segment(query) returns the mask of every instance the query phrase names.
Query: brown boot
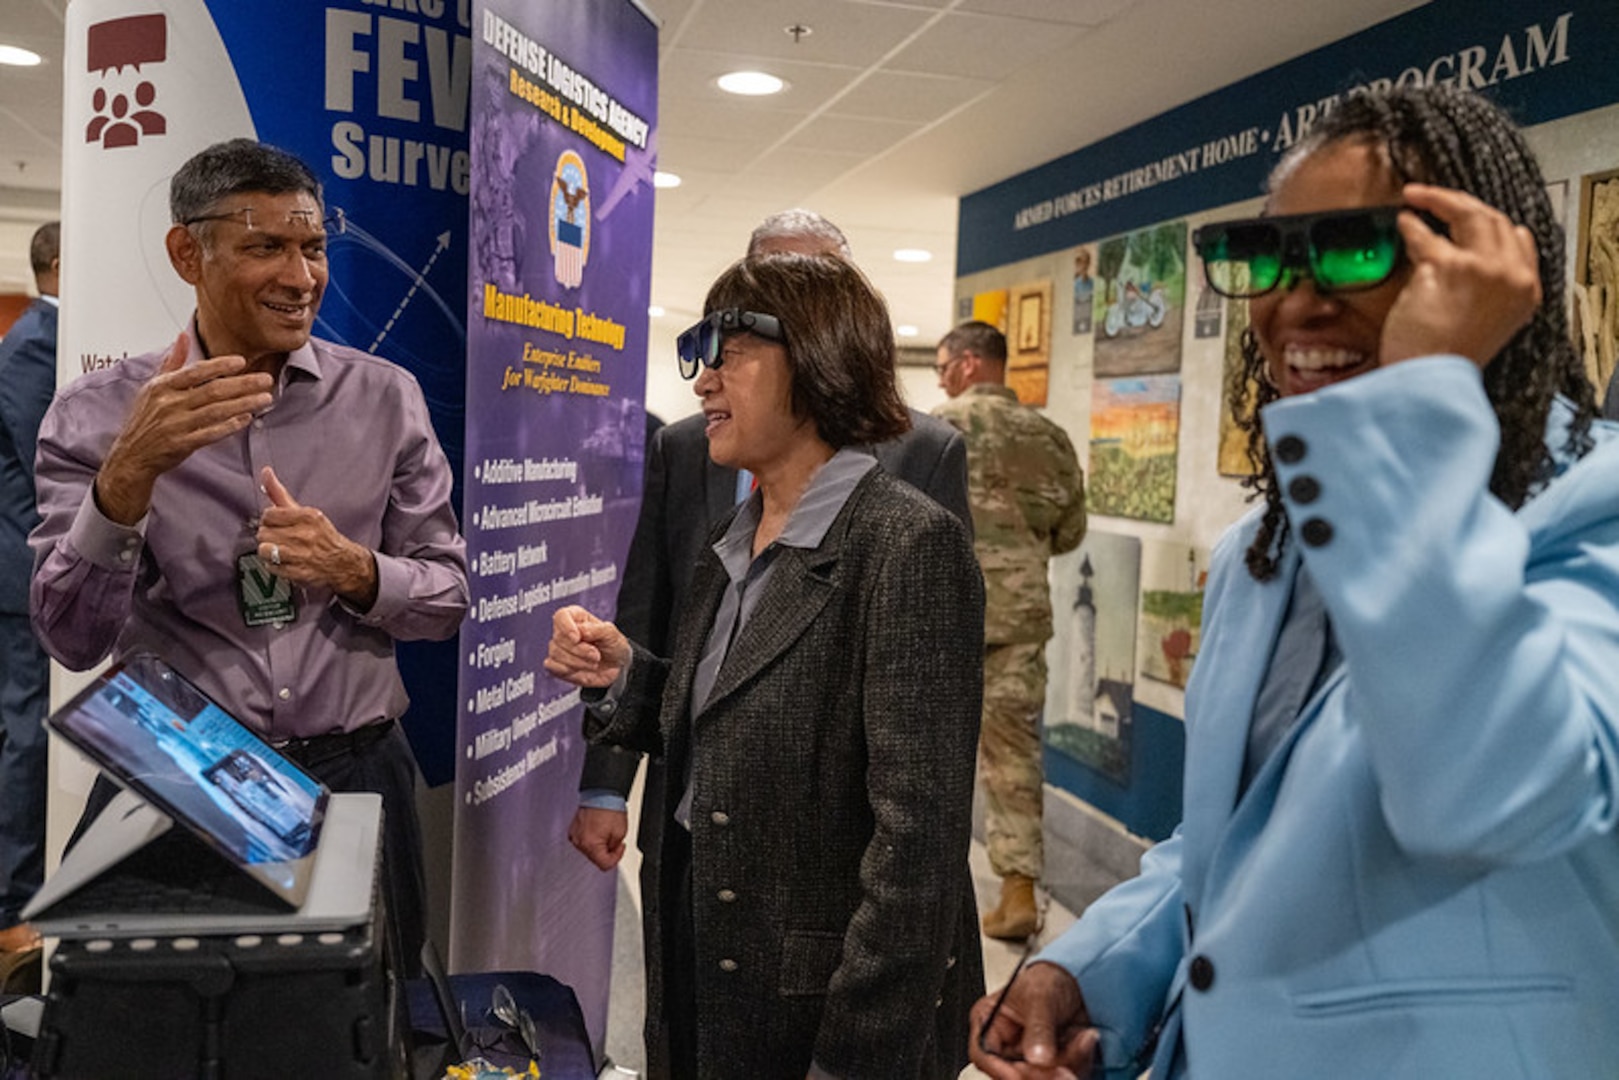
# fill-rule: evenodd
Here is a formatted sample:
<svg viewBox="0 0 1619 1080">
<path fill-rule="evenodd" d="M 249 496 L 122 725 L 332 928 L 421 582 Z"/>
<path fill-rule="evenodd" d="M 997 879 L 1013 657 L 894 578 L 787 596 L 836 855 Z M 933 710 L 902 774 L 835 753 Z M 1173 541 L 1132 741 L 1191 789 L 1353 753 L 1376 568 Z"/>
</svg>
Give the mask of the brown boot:
<svg viewBox="0 0 1619 1080">
<path fill-rule="evenodd" d="M 1039 913 L 1034 891 L 1035 879 L 1015 873 L 1003 878 L 1001 897 L 997 908 L 982 917 L 982 927 L 985 935 L 1000 940 L 1022 940 L 1039 930 Z"/>
</svg>

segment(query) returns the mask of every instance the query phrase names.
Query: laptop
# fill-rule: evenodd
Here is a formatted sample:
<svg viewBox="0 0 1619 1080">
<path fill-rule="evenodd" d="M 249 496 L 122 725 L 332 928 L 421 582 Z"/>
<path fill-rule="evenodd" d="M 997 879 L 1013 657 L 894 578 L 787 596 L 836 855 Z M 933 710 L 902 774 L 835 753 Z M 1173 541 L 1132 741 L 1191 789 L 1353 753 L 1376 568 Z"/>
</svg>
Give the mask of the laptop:
<svg viewBox="0 0 1619 1080">
<path fill-rule="evenodd" d="M 382 800 L 375 794 L 334 793 L 265 743 L 156 655 L 138 653 L 104 672 L 46 721 L 48 727 L 82 752 L 124 789 L 93 822 L 21 914 L 44 935 L 69 938 L 318 932 L 348 929 L 371 919 Z"/>
</svg>

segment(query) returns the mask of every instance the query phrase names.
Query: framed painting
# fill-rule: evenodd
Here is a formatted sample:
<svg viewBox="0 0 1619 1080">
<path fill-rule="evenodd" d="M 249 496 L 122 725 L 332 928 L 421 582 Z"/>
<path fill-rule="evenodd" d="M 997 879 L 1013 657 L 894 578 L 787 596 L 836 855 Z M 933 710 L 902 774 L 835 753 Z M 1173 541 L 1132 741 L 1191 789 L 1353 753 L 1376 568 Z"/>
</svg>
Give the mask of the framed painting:
<svg viewBox="0 0 1619 1080">
<path fill-rule="evenodd" d="M 1173 522 L 1178 450 L 1180 379 L 1179 374 L 1096 381 L 1093 385 L 1090 438 L 1090 458 L 1087 479 L 1087 506 L 1091 513 L 1165 523 Z"/>
<path fill-rule="evenodd" d="M 1582 177 L 1573 292 L 1577 333 L 1588 374 L 1600 403 L 1611 379 L 1619 356 L 1619 169 Z"/>
<path fill-rule="evenodd" d="M 1009 289 L 1007 338 L 1008 352 L 1006 382 L 1017 394 L 1023 404 L 1041 407 L 1047 403 L 1051 333 L 1052 283 L 1048 281 L 1024 284 Z"/>
<path fill-rule="evenodd" d="M 1044 733 L 1046 744 L 1122 786 L 1129 782 L 1131 767 L 1137 609 L 1141 563 L 1141 542 L 1138 538 L 1092 531 L 1077 550 L 1052 560 L 1050 570 L 1053 593 L 1054 635 L 1047 648 L 1048 669 Z"/>
<path fill-rule="evenodd" d="M 1094 372 L 1097 379 L 1178 372 L 1180 368 L 1182 327 L 1187 291 L 1186 257 L 1188 230 L 1184 220 L 1112 237 L 1097 244 L 1096 285 L 1093 299 L 1095 339 Z"/>
</svg>

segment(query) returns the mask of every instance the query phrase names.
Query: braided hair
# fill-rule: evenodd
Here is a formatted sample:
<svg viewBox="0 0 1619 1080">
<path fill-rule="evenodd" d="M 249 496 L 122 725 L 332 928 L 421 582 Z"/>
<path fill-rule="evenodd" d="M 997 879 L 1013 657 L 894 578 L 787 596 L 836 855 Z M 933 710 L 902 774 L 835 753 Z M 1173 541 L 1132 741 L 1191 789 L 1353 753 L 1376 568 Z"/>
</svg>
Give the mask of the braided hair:
<svg viewBox="0 0 1619 1080">
<path fill-rule="evenodd" d="M 1595 396 L 1573 344 L 1565 314 L 1564 232 L 1555 219 L 1539 166 L 1515 124 L 1500 108 L 1473 93 L 1439 86 L 1353 92 L 1288 152 L 1271 174 L 1272 191 L 1298 162 L 1329 145 L 1351 139 L 1382 145 L 1398 183 L 1421 182 L 1468 192 L 1530 230 L 1535 237 L 1543 299 L 1532 318 L 1483 369 L 1484 388 L 1500 423 L 1500 444 L 1490 483 L 1491 493 L 1516 510 L 1553 477 L 1555 461 L 1545 443 L 1545 425 L 1554 397 L 1561 395 L 1575 406 L 1565 450 L 1576 459 L 1591 449 L 1589 429 L 1596 412 Z M 1289 530 L 1258 410 L 1280 395 L 1265 377 L 1265 364 L 1252 326 L 1242 333 L 1242 369 L 1231 371 L 1226 389 L 1234 420 L 1248 434 L 1247 455 L 1255 473 L 1242 482 L 1267 504 L 1260 527 L 1246 554 L 1247 570 L 1258 581 L 1275 575 Z"/>
</svg>

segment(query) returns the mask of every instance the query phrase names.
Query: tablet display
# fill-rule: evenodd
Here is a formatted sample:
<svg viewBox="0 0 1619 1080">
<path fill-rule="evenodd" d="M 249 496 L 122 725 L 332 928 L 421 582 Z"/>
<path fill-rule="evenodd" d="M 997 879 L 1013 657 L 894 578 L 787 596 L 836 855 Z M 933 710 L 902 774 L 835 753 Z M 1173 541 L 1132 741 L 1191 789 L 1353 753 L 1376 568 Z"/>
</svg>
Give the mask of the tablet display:
<svg viewBox="0 0 1619 1080">
<path fill-rule="evenodd" d="M 311 854 L 317 842 L 328 796 L 326 788 L 268 745 L 155 655 L 138 654 L 111 668 L 49 719 L 49 725 L 103 767 L 119 783 L 130 788 L 206 840 L 227 857 L 242 865 L 293 862 Z"/>
</svg>

